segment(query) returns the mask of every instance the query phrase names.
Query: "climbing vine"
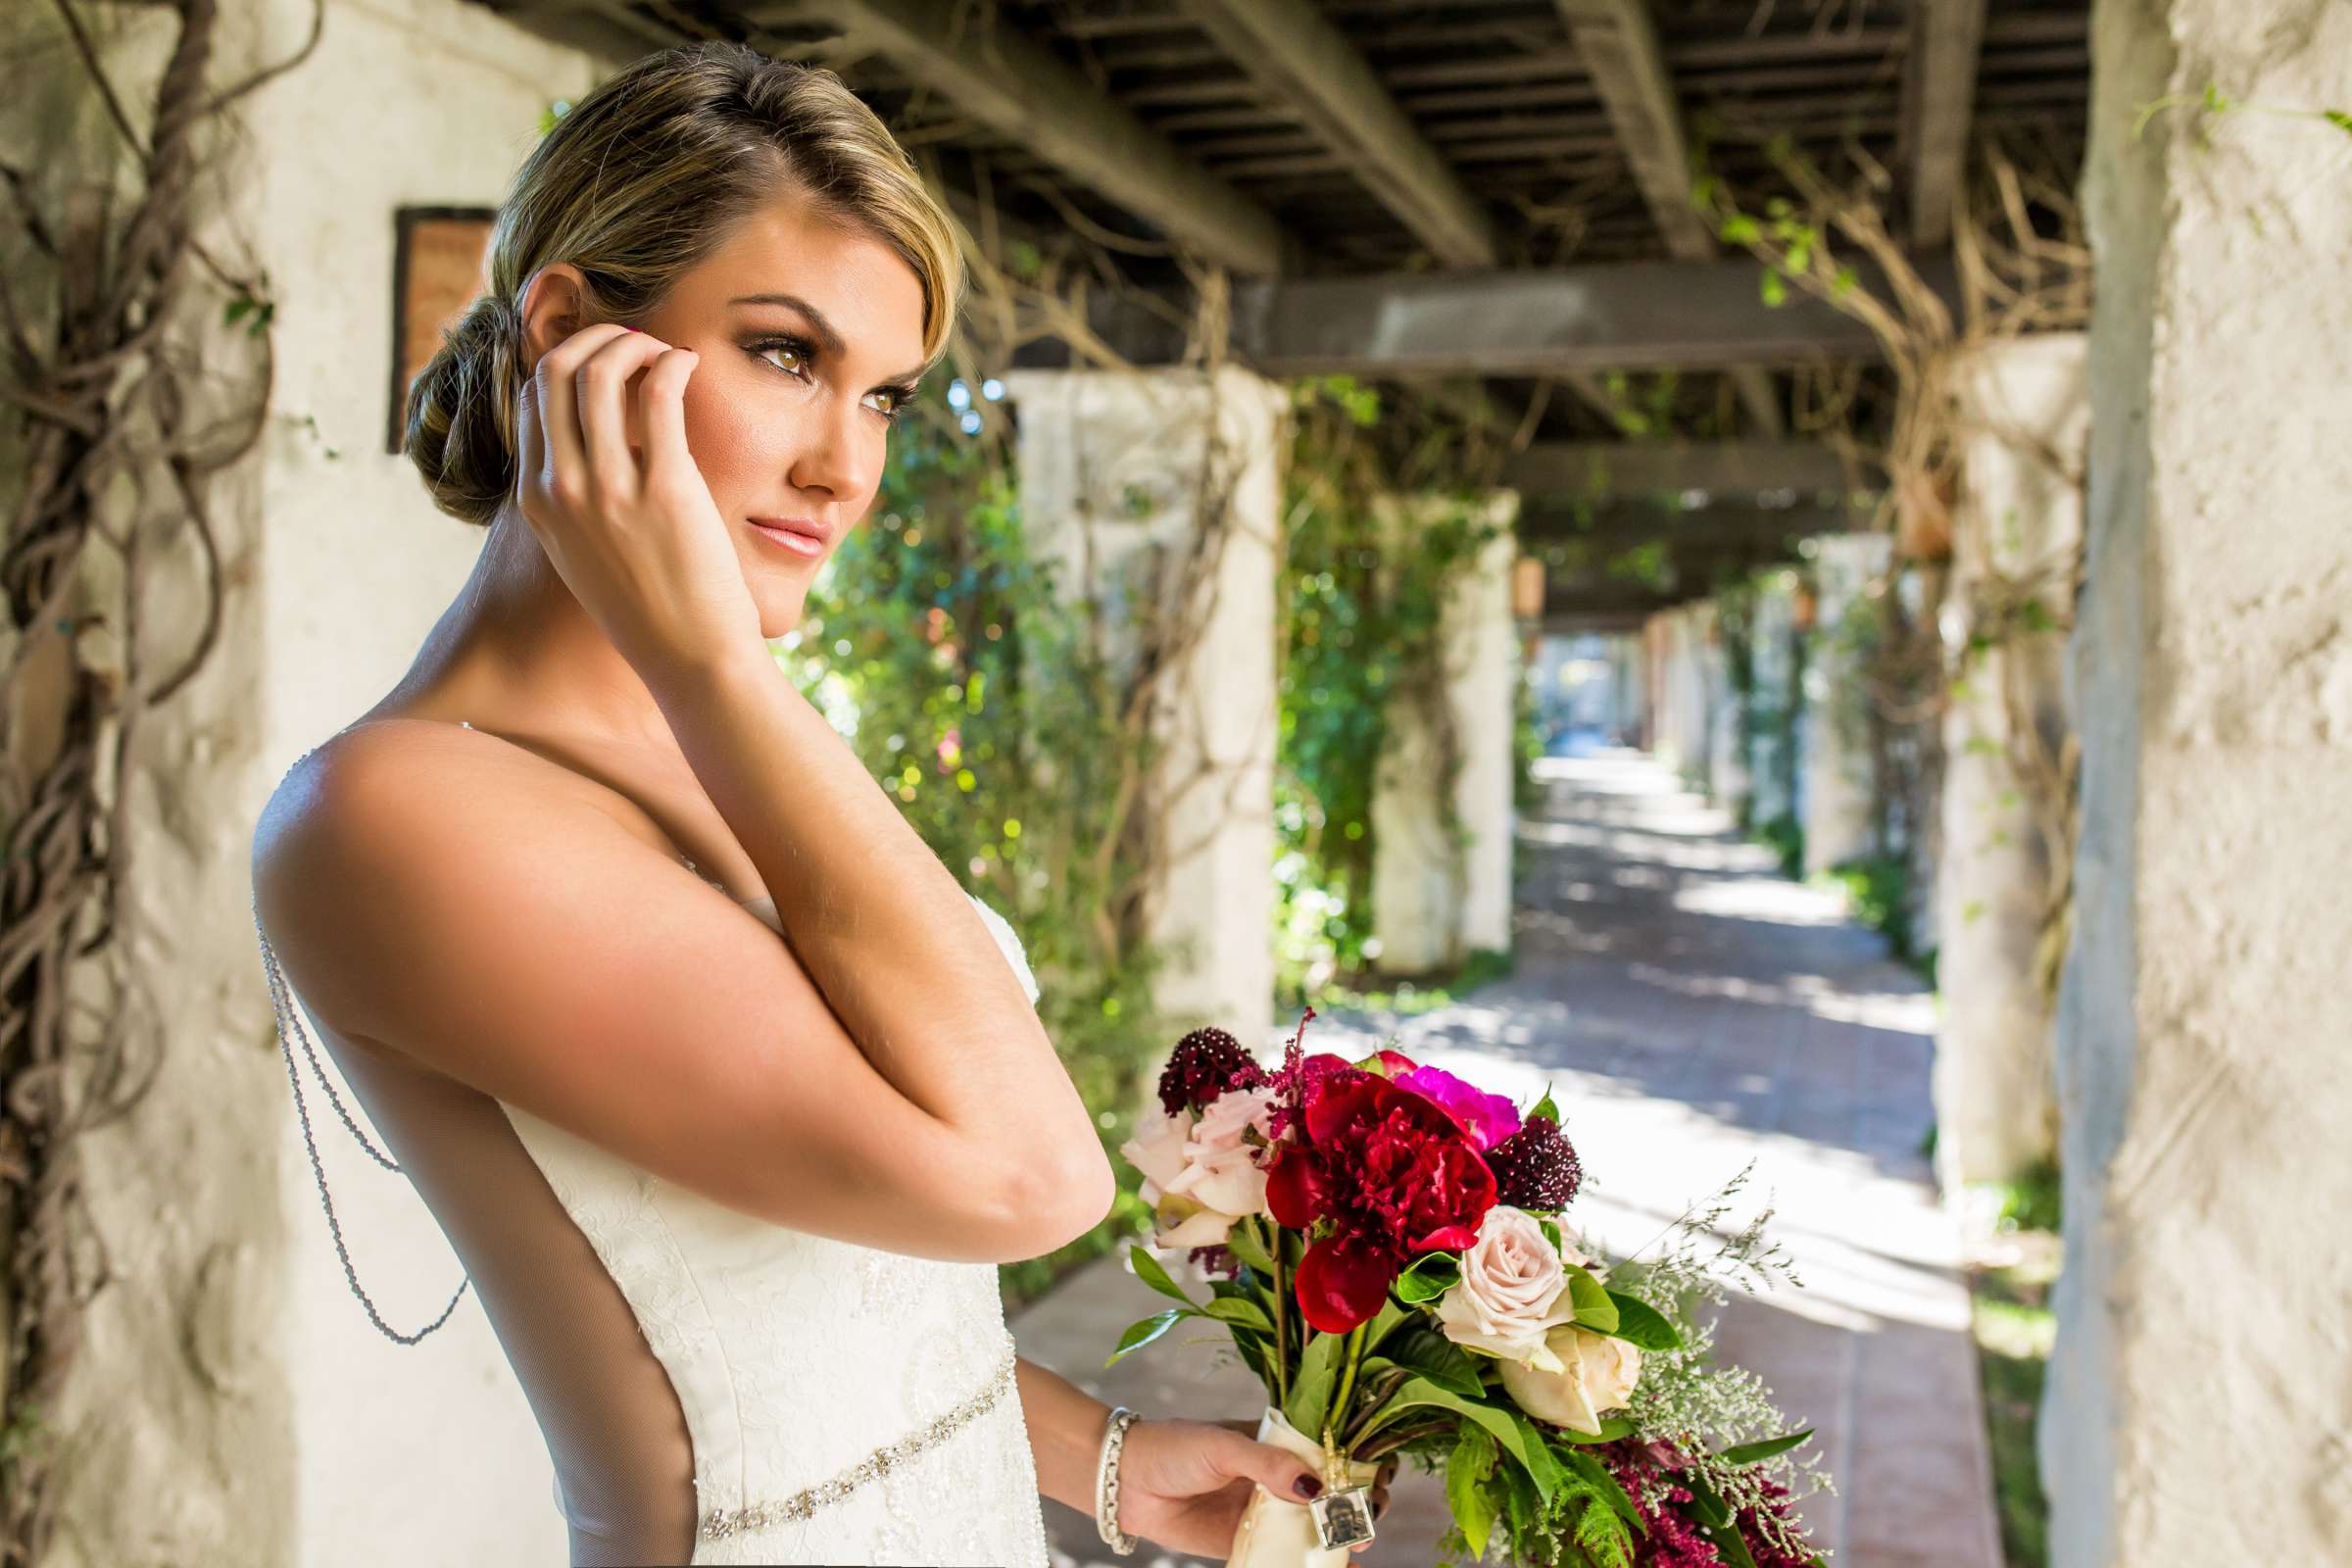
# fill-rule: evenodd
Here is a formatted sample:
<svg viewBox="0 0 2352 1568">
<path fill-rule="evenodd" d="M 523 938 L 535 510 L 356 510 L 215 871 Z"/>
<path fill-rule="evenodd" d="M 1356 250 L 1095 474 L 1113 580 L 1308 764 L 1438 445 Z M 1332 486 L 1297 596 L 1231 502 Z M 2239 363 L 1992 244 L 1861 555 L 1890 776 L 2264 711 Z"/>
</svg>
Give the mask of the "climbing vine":
<svg viewBox="0 0 2352 1568">
<path fill-rule="evenodd" d="M 9 220 L 0 224 L 0 496 L 8 525 L 0 575 L 7 599 L 5 762 L 0 764 L 0 1565 L 39 1561 L 55 1530 L 61 1435 L 53 1423 L 89 1306 L 118 1277 L 82 1189 L 82 1137 L 130 1113 L 159 1076 L 165 1045 L 160 1006 L 144 995 L 122 946 L 131 849 L 129 789 L 146 718 L 179 695 L 219 649 L 225 554 L 210 492 L 216 475 L 246 458 L 267 430 L 273 371 L 272 305 L 265 272 L 233 257 L 198 194 L 223 145 L 223 122 L 245 96 L 309 57 L 323 16 L 315 6 L 309 39 L 290 57 L 229 83 L 216 82 L 217 0 L 166 0 L 129 16 L 70 0 L 52 0 L 56 31 L 30 37 L 13 67 L 24 91 L 5 113 L 5 146 L 40 152 L 0 158 Z M 167 606 L 194 626 L 183 648 L 158 648 L 152 627 Z M 113 78 L 127 58 L 161 60 L 133 85 Z"/>
<path fill-rule="evenodd" d="M 1413 393 L 1336 376 L 1297 383 L 1283 533 L 1277 781 L 1278 978 L 1286 1006 L 1314 999 L 1328 985 L 1359 982 L 1380 954 L 1372 924 L 1373 805 L 1397 715 L 1409 709 L 1432 743 L 1436 789 L 1460 906 L 1466 900 L 1468 833 L 1452 806 L 1462 759 L 1449 702 L 1443 633 L 1446 605 L 1469 567 L 1505 525 L 1494 519 L 1488 499 L 1504 448 L 1494 425 Z"/>
</svg>

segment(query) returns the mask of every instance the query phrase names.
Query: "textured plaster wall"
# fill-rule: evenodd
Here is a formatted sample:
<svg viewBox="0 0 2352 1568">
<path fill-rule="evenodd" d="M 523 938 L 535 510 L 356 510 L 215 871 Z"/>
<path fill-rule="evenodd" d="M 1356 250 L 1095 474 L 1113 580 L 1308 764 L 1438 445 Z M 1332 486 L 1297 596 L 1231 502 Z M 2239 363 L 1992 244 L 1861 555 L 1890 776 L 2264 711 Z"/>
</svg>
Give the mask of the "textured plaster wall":
<svg viewBox="0 0 2352 1568">
<path fill-rule="evenodd" d="M 2082 536 L 2081 473 L 2089 415 L 2084 336 L 2055 333 L 1989 345 L 1962 371 L 1963 481 L 1956 520 L 1946 634 L 1960 640 L 1984 633 L 1993 644 L 1973 658 L 1944 716 L 1941 857 L 1935 884 L 1941 1007 L 1936 1059 L 1936 1161 L 1944 1184 L 2015 1178 L 2055 1152 L 2056 1107 L 2050 1056 L 2051 1005 L 2037 973 L 2052 867 L 2038 812 L 2027 803 L 2043 786 L 2013 763 L 2034 734 L 2054 760 L 2072 724 L 2065 709 L 2063 635 L 2005 620 L 2001 608 L 2012 595 L 2030 591 L 2061 623 L 2071 608 L 2074 582 L 2065 569 Z M 2019 728 L 2020 706 L 2034 728 Z"/>
<path fill-rule="evenodd" d="M 1798 729 L 1803 779 L 1804 870 L 1808 875 L 1870 852 L 1873 847 L 1870 764 L 1861 705 L 1867 701 L 1852 657 L 1837 645 L 1838 626 L 1865 586 L 1886 567 L 1891 552 L 1891 537 L 1878 532 L 1822 535 L 1812 541 L 1817 611 L 1813 649 L 1803 671 L 1804 711 Z"/>
<path fill-rule="evenodd" d="M 1414 976 L 1460 961 L 1472 949 L 1508 950 L 1511 940 L 1510 868 L 1515 814 L 1512 789 L 1514 698 L 1520 656 L 1508 600 L 1518 495 L 1500 490 L 1486 499 L 1486 518 L 1501 529 L 1463 569 L 1442 609 L 1436 642 L 1444 678 L 1442 692 L 1459 752 L 1450 814 L 1441 808 L 1442 760 L 1436 734 L 1426 715 L 1411 705 L 1391 705 L 1387 746 L 1377 771 L 1371 810 L 1375 855 L 1371 894 L 1380 971 Z M 1453 503 L 1441 496 L 1425 509 L 1412 498 L 1377 498 L 1385 529 L 1414 528 L 1425 511 L 1447 512 Z M 1452 823 L 1468 834 L 1468 843 L 1457 850 L 1450 841 Z"/>
<path fill-rule="evenodd" d="M 1169 850 L 1169 868 L 1146 925 L 1169 953 L 1154 999 L 1175 1017 L 1218 1024 L 1253 1046 L 1272 1029 L 1273 765 L 1277 721 L 1275 675 L 1275 577 L 1287 395 L 1282 387 L 1234 367 L 1213 373 L 1017 370 L 1004 378 L 1019 416 L 1019 481 L 1032 549 L 1057 564 L 1064 590 L 1102 599 L 1106 628 L 1131 624 L 1128 589 L 1156 581 L 1168 613 L 1176 613 L 1173 571 L 1154 572 L 1152 559 L 1177 560 L 1192 549 L 1202 525 L 1195 505 L 1206 440 L 1216 432 L 1219 471 L 1231 473 L 1226 536 L 1191 613 L 1205 612 L 1202 633 L 1162 676 L 1163 700 L 1149 720 L 1163 747 L 1147 809 Z M 1135 657 L 1129 645 L 1110 650 L 1115 661 Z"/>
<path fill-rule="evenodd" d="M 2352 939 L 2352 387 L 2343 370 L 2352 329 L 2352 215 L 2344 132 L 2319 122 L 2247 113 L 2207 119 L 2202 146 L 2186 112 L 2166 113 L 2133 139 L 2140 105 L 2216 82 L 2234 100 L 2289 108 L 2352 108 L 2352 7 L 2335 0 L 2099 0 L 2093 17 L 2093 135 L 2084 189 L 2100 275 L 2093 326 L 2088 578 L 2072 655 L 2084 745 L 2079 916 L 2061 1002 L 2058 1053 L 2068 1233 L 2056 1349 L 2040 1437 L 2056 1568 L 2352 1561 L 2352 1340 L 2344 1329 L 2352 1267 L 2343 1215 L 2352 1209 L 2352 1095 L 2341 1004 Z"/>
<path fill-rule="evenodd" d="M 255 461 L 214 491 L 227 576 L 225 618 L 210 669 L 144 726 L 130 783 L 135 867 L 124 943 L 169 1033 L 161 1076 L 137 1114 L 91 1137 L 89 1193 L 120 1279 L 96 1304 L 66 1422 L 75 1448 L 54 1564 L 256 1565 L 561 1561 L 564 1542 L 538 1429 L 470 1292 L 446 1326 L 415 1348 L 396 1347 L 369 1324 L 343 1277 L 297 1126 L 252 919 L 249 866 L 254 819 L 293 758 L 372 702 L 396 679 L 471 564 L 481 536 L 432 511 L 411 467 L 384 451 L 396 204 L 496 204 L 551 97 L 576 95 L 602 71 L 459 0 L 329 0 L 314 57 L 253 97 L 216 188 L 234 221 L 213 225 L 211 242 L 266 266 L 275 306 L 276 384 L 270 426 Z M 350 1140 L 305 1066 L 305 1090 L 344 1233 L 362 1280 L 395 1328 L 413 1330 L 441 1312 L 463 1273 L 436 1225 L 405 1179 L 376 1168 Z M 224 6 L 219 82 L 298 49 L 312 14 L 299 0 Z M 167 603 L 142 635 L 153 662 L 187 648 L 196 634 L 193 604 Z"/>
</svg>

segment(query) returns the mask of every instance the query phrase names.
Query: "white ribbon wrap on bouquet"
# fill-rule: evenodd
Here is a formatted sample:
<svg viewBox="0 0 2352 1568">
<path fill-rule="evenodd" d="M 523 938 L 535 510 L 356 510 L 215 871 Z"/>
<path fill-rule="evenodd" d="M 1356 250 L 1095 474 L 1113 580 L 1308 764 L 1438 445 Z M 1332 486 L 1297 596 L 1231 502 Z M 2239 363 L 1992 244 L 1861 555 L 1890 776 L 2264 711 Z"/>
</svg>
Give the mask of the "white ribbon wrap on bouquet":
<svg viewBox="0 0 2352 1568">
<path fill-rule="evenodd" d="M 1354 1555 L 1346 1547 L 1324 1548 L 1309 1504 L 1295 1497 L 1272 1494 L 1262 1484 L 1255 1486 L 1236 1532 L 1226 1568 L 1347 1568 Z M 1333 1470 L 1318 1441 L 1298 1432 L 1276 1407 L 1268 1406 L 1262 1414 L 1256 1441 L 1285 1448 L 1308 1465 L 1318 1477 L 1328 1478 Z M 1346 1462 L 1337 1466 L 1345 1486 L 1371 1486 L 1380 1468 L 1380 1460 Z"/>
</svg>

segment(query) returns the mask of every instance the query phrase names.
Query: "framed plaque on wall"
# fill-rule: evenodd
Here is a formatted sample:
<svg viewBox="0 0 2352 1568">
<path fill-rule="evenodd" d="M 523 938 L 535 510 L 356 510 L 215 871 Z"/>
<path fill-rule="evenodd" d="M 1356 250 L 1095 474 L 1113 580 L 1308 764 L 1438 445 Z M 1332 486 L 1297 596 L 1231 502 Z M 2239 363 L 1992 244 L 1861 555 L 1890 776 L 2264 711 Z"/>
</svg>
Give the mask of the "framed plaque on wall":
<svg viewBox="0 0 2352 1568">
<path fill-rule="evenodd" d="M 412 382 L 439 348 L 443 330 L 462 315 L 483 288 L 483 262 L 495 215 L 493 208 L 403 207 L 395 212 L 396 243 L 394 277 L 392 374 L 387 426 L 387 452 L 396 456 L 402 451 L 408 391 Z"/>
</svg>

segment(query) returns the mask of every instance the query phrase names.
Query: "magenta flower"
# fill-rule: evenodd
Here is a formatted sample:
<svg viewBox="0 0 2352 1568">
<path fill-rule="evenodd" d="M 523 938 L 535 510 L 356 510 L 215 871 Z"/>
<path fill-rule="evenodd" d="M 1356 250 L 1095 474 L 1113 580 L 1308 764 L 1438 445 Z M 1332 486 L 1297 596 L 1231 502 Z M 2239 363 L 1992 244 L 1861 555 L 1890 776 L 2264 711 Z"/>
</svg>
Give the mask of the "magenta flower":
<svg viewBox="0 0 2352 1568">
<path fill-rule="evenodd" d="M 1464 1131 L 1474 1149 L 1482 1152 L 1515 1133 L 1520 1127 L 1520 1113 L 1510 1097 L 1488 1093 L 1439 1068 L 1419 1066 L 1394 1077 L 1392 1082 L 1436 1103 Z"/>
</svg>

